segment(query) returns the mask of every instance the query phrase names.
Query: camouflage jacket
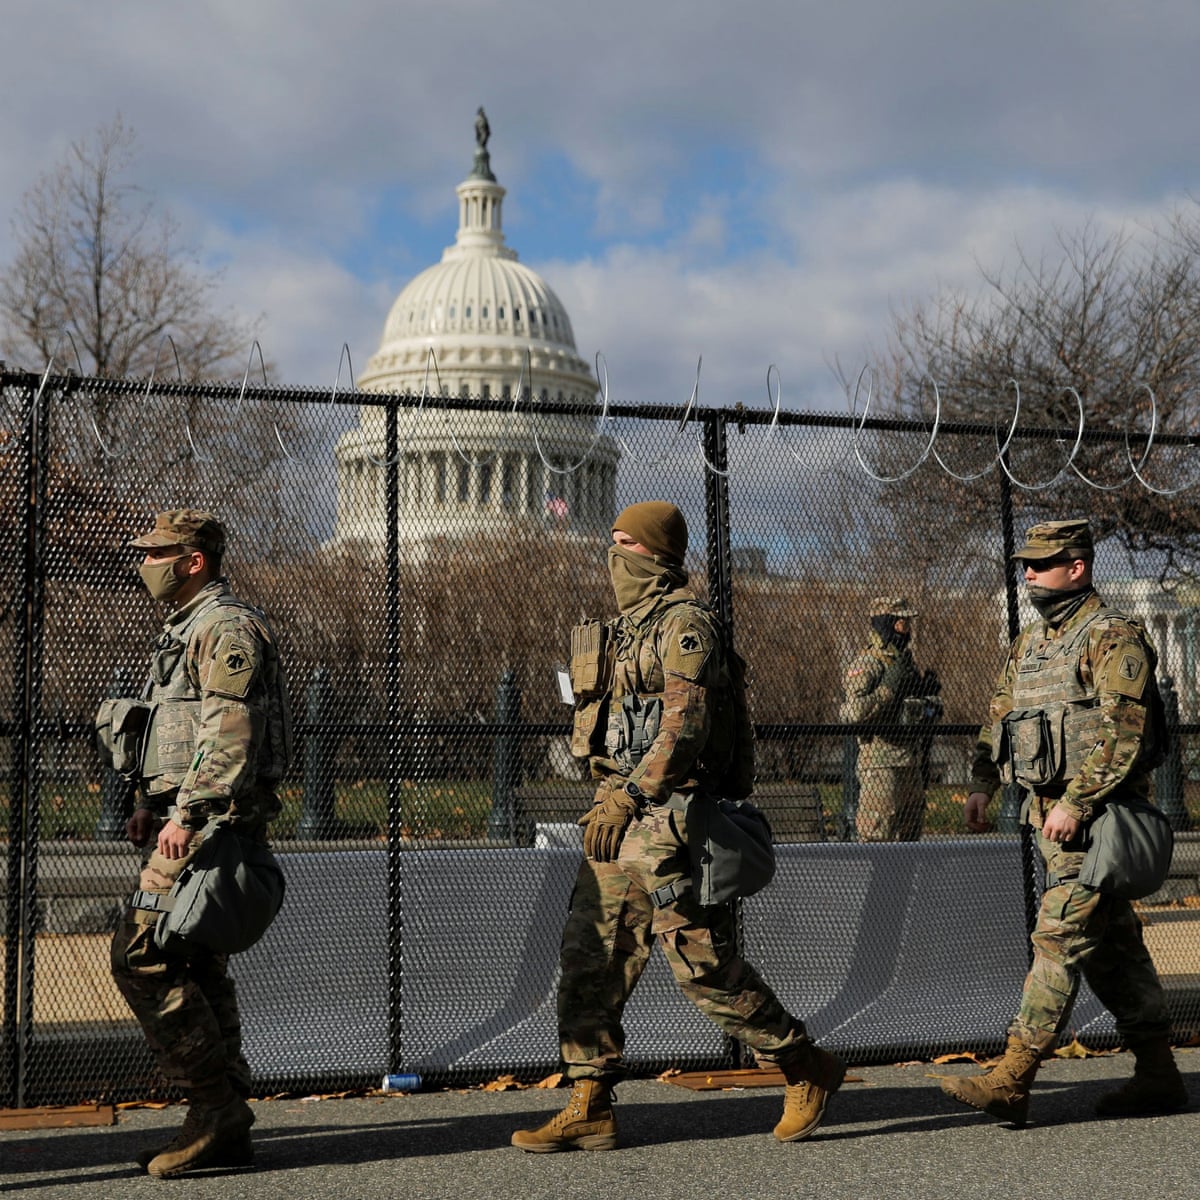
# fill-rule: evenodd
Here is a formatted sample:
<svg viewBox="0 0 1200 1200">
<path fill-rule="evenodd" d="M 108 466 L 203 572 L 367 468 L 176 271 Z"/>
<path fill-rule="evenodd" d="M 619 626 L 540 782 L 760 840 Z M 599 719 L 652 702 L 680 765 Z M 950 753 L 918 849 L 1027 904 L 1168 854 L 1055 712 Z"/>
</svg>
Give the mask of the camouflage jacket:
<svg viewBox="0 0 1200 1200">
<path fill-rule="evenodd" d="M 919 765 L 922 753 L 921 741 L 915 728 L 910 732 L 899 730 L 899 725 L 919 723 L 909 721 L 905 701 L 910 697 L 895 694 L 891 689 L 880 687 L 886 669 L 903 654 L 911 658 L 911 651 L 906 648 L 902 651 L 893 645 L 885 645 L 881 637 L 872 630 L 868 646 L 850 662 L 843 676 L 844 699 L 838 711 L 841 721 L 856 724 L 875 724 L 894 727 L 887 731 L 864 736 L 859 739 L 859 765 L 900 768 Z M 913 670 L 914 687 L 920 680 L 914 665 Z"/>
<path fill-rule="evenodd" d="M 1086 637 L 1081 639 L 1075 670 L 1083 693 L 1094 701 L 1099 713 L 1097 737 L 1078 772 L 1058 786 L 1036 789 L 1030 799 L 1029 822 L 1040 829 L 1047 812 L 1059 802 L 1080 822 L 1091 820 L 1096 805 L 1115 794 L 1146 799 L 1149 791 L 1149 771 L 1138 762 L 1148 722 L 1149 684 L 1156 656 L 1139 625 L 1115 610 L 1106 610 L 1098 594 L 1094 593 L 1057 629 L 1040 619 L 1027 626 L 1013 642 L 989 707 L 989 718 L 981 730 L 972 767 L 972 790 L 993 794 L 1000 781 L 999 770 L 993 759 L 993 727 L 1013 710 L 1019 663 L 1033 661 L 1040 647 L 1051 641 L 1067 641 L 1090 620 L 1092 624 Z"/>
<path fill-rule="evenodd" d="M 228 813 L 235 822 L 263 825 L 280 811 L 273 788 L 285 772 L 291 750 L 290 714 L 284 678 L 273 633 L 262 612 L 234 598 L 225 579 L 209 582 L 190 602 L 169 616 L 152 655 L 148 700 L 154 706 L 143 759 L 142 791 L 148 806 L 161 812 L 169 802 L 175 804 L 178 822 L 190 829 L 200 829 L 213 814 Z"/>
<path fill-rule="evenodd" d="M 688 590 L 678 589 L 665 595 L 638 623 L 624 616 L 617 622 L 612 704 L 615 709 L 626 696 L 662 699 L 662 711 L 654 737 L 639 762 L 626 774 L 651 801 L 664 802 L 674 791 L 690 791 L 702 786 L 726 764 L 706 763 L 714 720 L 723 721 L 728 715 L 716 706 L 722 680 L 723 659 L 720 635 L 711 615 Z M 620 763 L 599 755 L 590 762 L 595 777 L 624 772 Z"/>
</svg>

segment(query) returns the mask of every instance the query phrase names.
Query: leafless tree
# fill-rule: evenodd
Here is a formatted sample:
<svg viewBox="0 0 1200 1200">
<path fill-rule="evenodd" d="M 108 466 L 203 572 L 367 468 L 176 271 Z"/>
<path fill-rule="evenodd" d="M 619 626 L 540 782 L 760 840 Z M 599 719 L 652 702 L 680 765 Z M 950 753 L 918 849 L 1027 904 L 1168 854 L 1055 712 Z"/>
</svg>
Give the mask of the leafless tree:
<svg viewBox="0 0 1200 1200">
<path fill-rule="evenodd" d="M 1164 581 L 1200 567 L 1200 517 L 1180 490 L 1200 480 L 1200 458 L 1191 447 L 1167 444 L 1164 434 L 1194 434 L 1200 374 L 1200 208 L 1179 211 L 1163 226 L 1138 233 L 1103 234 L 1091 225 L 1059 236 L 1056 252 L 1034 260 L 1018 249 L 1013 263 L 1002 269 L 981 268 L 986 287 L 978 296 L 947 290 L 895 314 L 887 347 L 871 363 L 879 414 L 931 416 L 933 384 L 941 389 L 943 420 L 983 422 L 987 431 L 976 437 L 938 438 L 940 455 L 962 476 L 984 468 L 1004 440 L 1020 398 L 1019 433 L 1005 456 L 1015 478 L 1032 485 L 1063 476 L 1052 490 L 1018 489 L 1019 503 L 1034 520 L 1044 505 L 1088 516 L 1101 536 L 1116 536 L 1131 554 L 1150 551 Z M 925 498 L 960 528 L 995 508 L 988 488 L 964 489 L 941 470 L 925 476 Z M 1082 405 L 1085 438 L 1067 468 Z M 1147 439 L 1153 424 L 1158 436 L 1153 446 Z"/>
<path fill-rule="evenodd" d="M 242 365 L 258 324 L 215 308 L 220 274 L 204 269 L 193 252 L 179 243 L 177 224 L 127 180 L 136 156 L 136 136 L 119 116 L 87 138 L 73 143 L 61 163 L 31 185 L 12 220 L 17 252 L 0 280 L 1 347 L 11 362 L 39 371 L 58 353 L 64 369 L 76 367 L 64 336 L 69 333 L 85 374 L 114 378 L 150 376 L 168 333 L 175 342 L 184 379 L 227 377 Z M 158 363 L 174 374 L 174 361 Z"/>
</svg>

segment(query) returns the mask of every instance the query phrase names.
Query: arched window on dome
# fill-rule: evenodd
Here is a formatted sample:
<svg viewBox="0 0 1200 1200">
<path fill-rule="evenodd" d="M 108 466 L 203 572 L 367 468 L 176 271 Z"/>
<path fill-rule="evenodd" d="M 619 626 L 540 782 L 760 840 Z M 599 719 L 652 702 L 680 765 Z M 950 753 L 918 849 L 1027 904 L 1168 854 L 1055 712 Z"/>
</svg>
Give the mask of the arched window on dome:
<svg viewBox="0 0 1200 1200">
<path fill-rule="evenodd" d="M 488 305 L 484 304 L 481 309 L 481 319 L 486 320 L 488 319 L 489 311 Z"/>
<path fill-rule="evenodd" d="M 519 324 L 521 320 L 521 310 L 519 306 L 514 306 L 513 313 L 513 318 L 514 324 Z"/>
<path fill-rule="evenodd" d="M 503 305 L 498 305 L 497 310 L 497 319 L 502 322 L 505 318 L 505 309 Z"/>
<path fill-rule="evenodd" d="M 451 320 L 456 319 L 457 315 L 457 305 L 450 305 L 449 316 Z"/>
<path fill-rule="evenodd" d="M 460 504 L 468 504 L 470 497 L 470 468 L 467 462 L 460 461 L 457 465 L 457 499 Z"/>
<path fill-rule="evenodd" d="M 491 462 L 482 463 L 479 469 L 479 482 L 478 503 L 483 506 L 490 502 L 492 486 L 493 467 Z"/>
<path fill-rule="evenodd" d="M 471 304 L 465 305 L 464 314 L 465 319 L 470 320 L 472 315 L 472 309 Z"/>
</svg>

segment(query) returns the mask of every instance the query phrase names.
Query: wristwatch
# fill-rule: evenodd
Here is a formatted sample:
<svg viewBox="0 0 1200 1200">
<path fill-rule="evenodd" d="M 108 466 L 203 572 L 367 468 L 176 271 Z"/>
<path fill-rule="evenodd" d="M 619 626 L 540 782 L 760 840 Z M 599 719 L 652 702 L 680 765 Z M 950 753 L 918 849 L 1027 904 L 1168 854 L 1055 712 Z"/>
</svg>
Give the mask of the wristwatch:
<svg viewBox="0 0 1200 1200">
<path fill-rule="evenodd" d="M 633 780 L 628 780 L 624 785 L 623 790 L 627 796 L 636 801 L 644 800 L 644 794 Z"/>
</svg>

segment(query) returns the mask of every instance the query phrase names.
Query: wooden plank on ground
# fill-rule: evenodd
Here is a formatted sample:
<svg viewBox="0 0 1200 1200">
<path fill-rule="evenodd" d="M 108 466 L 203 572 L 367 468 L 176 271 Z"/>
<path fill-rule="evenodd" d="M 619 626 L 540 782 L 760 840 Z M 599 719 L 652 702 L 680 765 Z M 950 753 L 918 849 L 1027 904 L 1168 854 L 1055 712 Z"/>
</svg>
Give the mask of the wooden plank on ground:
<svg viewBox="0 0 1200 1200">
<path fill-rule="evenodd" d="M 782 1087 L 786 1081 L 781 1071 L 775 1068 L 753 1068 L 673 1073 L 658 1077 L 665 1082 L 697 1091 L 731 1088 Z"/>
<path fill-rule="evenodd" d="M 0 1108 L 0 1130 L 14 1129 L 63 1128 L 89 1126 L 108 1126 L 115 1123 L 115 1110 L 112 1104 L 84 1104 L 71 1106 L 48 1106 L 28 1108 Z"/>
</svg>

